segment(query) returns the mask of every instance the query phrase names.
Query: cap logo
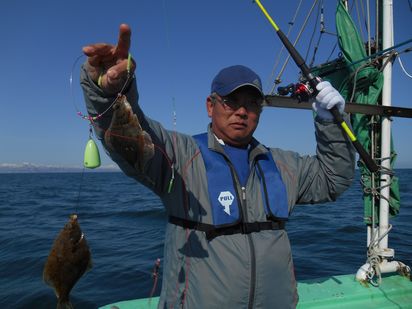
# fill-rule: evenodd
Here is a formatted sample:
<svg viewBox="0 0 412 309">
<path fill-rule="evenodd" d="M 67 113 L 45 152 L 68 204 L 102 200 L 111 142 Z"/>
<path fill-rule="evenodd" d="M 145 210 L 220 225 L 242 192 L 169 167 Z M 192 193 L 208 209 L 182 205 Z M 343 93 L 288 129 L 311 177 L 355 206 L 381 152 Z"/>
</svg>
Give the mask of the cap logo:
<svg viewBox="0 0 412 309">
<path fill-rule="evenodd" d="M 255 79 L 252 83 L 258 87 L 261 88 L 261 85 L 259 80 L 257 79 Z"/>
</svg>

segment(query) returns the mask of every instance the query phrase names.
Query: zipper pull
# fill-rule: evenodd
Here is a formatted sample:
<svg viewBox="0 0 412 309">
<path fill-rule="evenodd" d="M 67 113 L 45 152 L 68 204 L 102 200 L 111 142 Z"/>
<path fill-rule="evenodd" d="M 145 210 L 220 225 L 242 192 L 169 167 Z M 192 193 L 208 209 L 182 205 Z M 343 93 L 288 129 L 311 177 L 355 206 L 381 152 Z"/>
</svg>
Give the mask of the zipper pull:
<svg viewBox="0 0 412 309">
<path fill-rule="evenodd" d="M 241 187 L 242 195 L 242 200 L 245 201 L 246 199 L 246 188 L 245 187 Z"/>
</svg>

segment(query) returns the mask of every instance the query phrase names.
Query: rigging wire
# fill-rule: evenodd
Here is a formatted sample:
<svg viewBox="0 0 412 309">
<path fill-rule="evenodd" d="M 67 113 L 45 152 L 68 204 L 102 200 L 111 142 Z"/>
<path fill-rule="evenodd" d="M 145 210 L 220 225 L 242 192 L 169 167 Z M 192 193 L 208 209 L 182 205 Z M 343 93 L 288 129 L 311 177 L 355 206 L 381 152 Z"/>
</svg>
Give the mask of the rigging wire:
<svg viewBox="0 0 412 309">
<path fill-rule="evenodd" d="M 358 27 L 359 29 L 361 38 L 364 38 L 364 36 L 362 28 L 363 28 L 362 25 L 361 19 L 362 19 L 360 15 L 360 10 L 358 4 L 359 1 L 354 1 L 354 4 L 356 9 L 356 13 L 358 21 L 359 27 Z M 362 4 L 361 7 L 363 7 Z"/>
<path fill-rule="evenodd" d="M 364 21 L 364 26 L 367 31 L 368 29 L 368 19 L 370 16 L 368 14 L 369 0 L 361 0 L 361 6 L 362 14 Z M 364 6 L 363 1 L 366 1 L 366 6 L 365 4 Z M 366 7 L 366 9 L 367 13 L 365 13 L 365 5 Z M 367 39 L 369 39 L 368 35 L 367 34 Z"/>
<path fill-rule="evenodd" d="M 338 39 L 333 46 L 333 47 L 329 55 L 326 60 L 326 62 L 332 61 L 331 60 L 332 56 L 333 56 L 335 51 L 338 46 Z M 343 0 L 344 4 L 345 7 L 348 12 L 352 10 L 353 8 L 354 3 L 352 3 L 352 6 L 350 10 L 349 10 L 348 6 L 348 2 L 347 0 Z M 332 33 L 330 32 L 324 31 L 325 33 L 337 36 L 337 34 L 336 33 Z"/>
<path fill-rule="evenodd" d="M 317 48 L 319 44 L 320 38 L 322 34 L 323 22 L 324 24 L 323 17 L 323 0 L 321 0 L 321 1 L 318 5 L 317 15 L 316 16 L 315 21 L 316 21 L 319 19 L 319 15 L 320 17 L 320 33 L 318 41 L 314 48 L 315 52 L 313 53 L 316 53 Z M 305 57 L 304 58 L 306 63 L 309 54 L 317 28 L 317 22 L 314 23 L 313 31 L 310 39 L 309 42 Z M 309 68 L 311 68 L 311 64 L 309 64 Z"/>
<path fill-rule="evenodd" d="M 310 16 L 311 16 L 312 12 L 318 1 L 319 0 L 314 0 L 313 4 L 307 16 L 306 17 L 304 22 L 293 44 L 295 47 L 300 38 L 304 30 L 305 29 Z M 290 59 L 290 54 L 288 54 L 288 55 L 276 79 L 276 80 L 280 80 L 281 76 L 283 73 Z M 274 84 L 270 92 L 270 93 L 274 93 L 274 89 L 276 85 L 277 84 Z"/>
<path fill-rule="evenodd" d="M 288 30 L 286 36 L 289 37 L 291 31 L 295 23 L 296 18 L 300 9 L 303 0 L 300 0 L 300 1 L 295 11 L 294 15 L 292 19 L 288 24 L 289 24 Z M 280 60 L 282 54 L 285 49 L 285 46 L 282 44 L 280 52 L 279 52 L 276 60 L 271 73 L 270 80 L 272 80 L 276 70 L 279 64 Z M 275 79 L 275 84 L 279 84 L 281 82 L 280 79 Z M 274 90 L 270 91 L 273 92 L 273 91 Z"/>
<path fill-rule="evenodd" d="M 320 42 L 322 38 L 325 33 L 327 34 L 336 35 L 336 34 L 326 31 L 325 23 L 324 18 L 324 8 L 323 4 L 324 4 L 323 0 L 322 1 L 320 7 L 320 33 L 315 48 L 314 46 L 314 50 L 311 61 L 309 64 L 310 69 L 312 67 L 313 67 L 316 57 L 318 49 L 319 51 Z"/>
<path fill-rule="evenodd" d="M 367 5 L 367 24 L 366 24 L 368 36 L 368 55 L 370 56 L 372 52 L 371 51 L 371 35 L 370 18 L 370 4 L 369 0 L 366 1 Z"/>
<path fill-rule="evenodd" d="M 379 19 L 377 18 L 375 18 L 375 40 L 376 52 L 379 52 L 379 48 L 380 44 L 379 39 L 380 41 L 380 35 L 379 37 L 380 30 Z M 379 6 L 378 4 L 378 0 L 375 0 L 375 15 L 376 17 L 380 16 Z"/>
<path fill-rule="evenodd" d="M 404 73 L 407 77 L 412 78 L 412 75 L 408 73 L 404 67 L 404 66 L 399 55 L 398 56 L 398 60 L 401 68 Z"/>
<path fill-rule="evenodd" d="M 329 62 L 335 51 L 338 45 L 338 44 L 336 41 L 327 59 L 326 58 L 326 62 Z"/>
</svg>

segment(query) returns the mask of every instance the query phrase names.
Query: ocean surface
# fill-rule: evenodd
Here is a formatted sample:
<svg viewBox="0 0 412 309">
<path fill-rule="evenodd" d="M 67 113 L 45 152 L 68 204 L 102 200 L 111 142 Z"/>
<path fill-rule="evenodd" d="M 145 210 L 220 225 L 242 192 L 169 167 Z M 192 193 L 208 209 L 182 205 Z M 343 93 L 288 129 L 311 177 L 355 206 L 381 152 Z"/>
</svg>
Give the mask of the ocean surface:
<svg viewBox="0 0 412 309">
<path fill-rule="evenodd" d="M 94 308 L 121 300 L 149 297 L 153 284 L 151 274 L 155 260 L 162 257 L 166 217 L 159 199 L 144 187 L 119 172 L 107 173 L 88 172 L 84 173 L 50 173 L 0 174 L 0 308 L 56 308 L 56 298 L 52 289 L 42 281 L 42 271 L 54 239 L 67 221 L 69 214 L 77 211 L 81 227 L 87 238 L 93 257 L 93 268 L 80 279 L 70 294 L 75 308 Z M 297 206 L 287 226 L 293 249 L 296 277 L 300 280 L 342 274 L 355 273 L 366 261 L 366 229 L 363 223 L 363 209 L 358 175 L 351 188 L 333 203 Z M 400 169 L 395 172 L 400 179 L 401 203 L 401 214 L 390 221 L 393 227 L 389 237 L 389 247 L 394 249 L 396 259 L 412 267 L 412 169 Z M 159 294 L 161 283 L 159 281 L 155 295 Z"/>
</svg>

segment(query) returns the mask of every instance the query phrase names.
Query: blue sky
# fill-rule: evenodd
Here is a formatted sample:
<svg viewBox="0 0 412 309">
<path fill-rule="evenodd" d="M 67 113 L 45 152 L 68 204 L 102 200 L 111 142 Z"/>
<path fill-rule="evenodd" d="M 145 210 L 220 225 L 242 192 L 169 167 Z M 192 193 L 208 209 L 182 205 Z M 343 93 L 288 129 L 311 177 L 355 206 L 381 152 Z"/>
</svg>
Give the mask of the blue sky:
<svg viewBox="0 0 412 309">
<path fill-rule="evenodd" d="M 277 36 L 256 5 L 250 0 L 160 1 L 61 1 L 49 0 L 29 1 L 15 0 L 0 2 L 0 34 L 3 42 L 0 60 L 1 68 L 0 83 L 2 87 L 0 133 L 0 163 L 13 163 L 30 162 L 36 164 L 82 166 L 84 147 L 88 138 L 88 123 L 76 115 L 69 80 L 73 64 L 81 52 L 82 45 L 99 42 L 116 42 L 120 23 L 128 23 L 132 30 L 131 52 L 137 63 L 137 77 L 141 105 L 147 115 L 160 121 L 166 128 L 173 129 L 173 110 L 177 116 L 176 130 L 193 135 L 205 130 L 208 122 L 205 107 L 205 100 L 210 90 L 210 82 L 218 71 L 223 67 L 235 64 L 244 64 L 254 69 L 262 78 L 266 93 L 272 88 L 272 72 L 281 44 Z M 260 124 L 255 136 L 267 145 L 297 151 L 303 154 L 315 154 L 315 144 L 312 114 L 308 111 L 268 108 L 263 111 Z M 411 119 L 394 118 L 393 129 L 398 156 L 397 167 L 412 167 Z M 395 0 L 394 5 L 395 31 L 395 45 L 412 38 L 412 13 L 408 0 Z M 279 1 L 261 1 L 286 34 L 299 0 Z M 410 92 L 412 80 L 404 75 L 395 61 L 393 82 L 393 105 L 412 108 Z M 315 63 L 320 64 L 330 55 L 335 37 L 324 34 Z M 336 1 L 326 0 L 325 5 L 325 23 L 328 31 L 335 32 L 334 23 Z M 79 64 L 74 71 L 74 101 L 81 111 L 86 112 L 78 80 Z M 300 13 L 297 17 L 291 37 L 293 41 L 313 1 L 303 1 Z M 304 56 L 314 27 L 313 17 L 297 47 Z M 298 69 L 291 62 L 283 75 L 284 85 L 297 80 Z M 401 56 L 405 69 L 412 73 L 412 52 Z M 100 145 L 103 164 L 111 164 Z"/>
</svg>

